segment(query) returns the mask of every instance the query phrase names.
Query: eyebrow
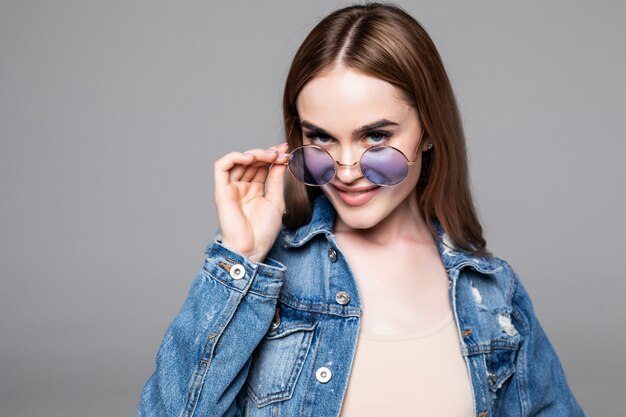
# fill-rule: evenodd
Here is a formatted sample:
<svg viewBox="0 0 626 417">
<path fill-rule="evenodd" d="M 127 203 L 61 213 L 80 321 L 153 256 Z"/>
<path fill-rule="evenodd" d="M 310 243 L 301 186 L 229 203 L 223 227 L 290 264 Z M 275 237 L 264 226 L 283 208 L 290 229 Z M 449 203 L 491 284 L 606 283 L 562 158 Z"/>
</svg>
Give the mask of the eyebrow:
<svg viewBox="0 0 626 417">
<path fill-rule="evenodd" d="M 365 125 L 359 128 L 355 129 L 352 134 L 354 138 L 365 132 L 373 130 L 379 128 L 387 126 L 398 126 L 399 124 L 395 122 L 385 119 L 381 119 L 374 122 Z M 301 120 L 300 123 L 301 126 L 313 131 L 323 134 L 331 136 L 323 129 L 305 120 Z"/>
</svg>

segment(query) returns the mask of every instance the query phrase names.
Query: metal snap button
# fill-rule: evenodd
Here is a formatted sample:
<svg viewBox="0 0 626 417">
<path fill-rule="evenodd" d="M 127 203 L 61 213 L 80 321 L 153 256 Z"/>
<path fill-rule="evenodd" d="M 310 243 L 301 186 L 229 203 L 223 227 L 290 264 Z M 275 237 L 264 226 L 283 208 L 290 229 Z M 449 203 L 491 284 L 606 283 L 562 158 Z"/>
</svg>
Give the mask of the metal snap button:
<svg viewBox="0 0 626 417">
<path fill-rule="evenodd" d="M 337 252 L 335 249 L 331 248 L 329 248 L 328 253 L 329 258 L 332 263 L 336 262 L 338 257 Z"/>
<path fill-rule="evenodd" d="M 280 317 L 280 310 L 277 306 L 273 320 L 270 327 L 272 331 L 279 327 L 281 322 Z"/>
<path fill-rule="evenodd" d="M 321 383 L 327 383 L 332 377 L 332 373 L 329 368 L 325 367 L 320 367 L 316 372 L 316 379 Z"/>
<path fill-rule="evenodd" d="M 238 280 L 244 277 L 245 275 L 245 268 L 243 265 L 239 264 L 235 264 L 231 266 L 229 273 L 232 278 L 236 280 Z"/>
<path fill-rule="evenodd" d="M 280 319 L 276 319 L 278 320 L 272 322 L 270 327 L 272 331 L 273 330 L 274 330 L 280 326 Z"/>
<path fill-rule="evenodd" d="M 338 291 L 336 295 L 336 300 L 338 304 L 344 305 L 348 304 L 350 301 L 350 297 L 348 293 L 344 291 Z"/>
</svg>

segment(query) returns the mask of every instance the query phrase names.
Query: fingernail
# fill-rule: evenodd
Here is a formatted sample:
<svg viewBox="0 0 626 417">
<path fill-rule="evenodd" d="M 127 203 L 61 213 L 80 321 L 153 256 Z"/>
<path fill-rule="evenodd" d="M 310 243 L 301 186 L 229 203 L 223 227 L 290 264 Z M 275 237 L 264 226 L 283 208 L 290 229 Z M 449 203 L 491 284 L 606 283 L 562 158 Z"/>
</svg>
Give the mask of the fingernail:
<svg viewBox="0 0 626 417">
<path fill-rule="evenodd" d="M 255 155 L 251 153 L 245 152 L 242 153 L 242 154 L 248 157 L 254 157 Z"/>
<path fill-rule="evenodd" d="M 264 151 L 269 152 L 278 153 L 278 151 L 271 149 L 267 149 Z"/>
<path fill-rule="evenodd" d="M 276 146 L 284 146 L 288 144 L 289 143 L 285 142 L 283 143 L 282 143 Z"/>
<path fill-rule="evenodd" d="M 288 153 L 279 152 L 279 157 L 288 157 L 291 155 Z"/>
</svg>

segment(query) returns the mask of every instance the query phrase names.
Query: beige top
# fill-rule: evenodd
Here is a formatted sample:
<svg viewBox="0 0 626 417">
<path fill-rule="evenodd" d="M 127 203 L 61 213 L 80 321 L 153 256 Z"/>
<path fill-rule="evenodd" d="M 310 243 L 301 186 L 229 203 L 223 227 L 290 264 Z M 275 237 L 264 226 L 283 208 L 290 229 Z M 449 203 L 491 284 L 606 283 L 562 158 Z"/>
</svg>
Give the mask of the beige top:
<svg viewBox="0 0 626 417">
<path fill-rule="evenodd" d="M 398 416 L 423 416 L 456 417 L 473 416 L 473 398 L 466 365 L 460 350 L 460 343 L 452 312 L 450 312 L 443 321 L 430 330 L 402 335 L 378 335 L 361 332 L 345 398 L 342 407 L 341 417 Z"/>
</svg>

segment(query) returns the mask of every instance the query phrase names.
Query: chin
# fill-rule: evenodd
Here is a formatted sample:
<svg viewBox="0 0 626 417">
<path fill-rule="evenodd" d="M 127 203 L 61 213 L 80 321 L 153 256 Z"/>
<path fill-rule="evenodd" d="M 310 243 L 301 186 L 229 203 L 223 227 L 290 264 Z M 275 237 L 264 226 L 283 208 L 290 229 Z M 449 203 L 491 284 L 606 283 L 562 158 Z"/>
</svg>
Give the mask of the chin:
<svg viewBox="0 0 626 417">
<path fill-rule="evenodd" d="M 382 189 L 370 200 L 360 205 L 350 205 L 343 201 L 341 197 L 337 195 L 333 188 L 325 187 L 322 189 L 333 205 L 338 216 L 347 227 L 354 229 L 359 229 L 363 230 L 375 227 L 395 211 L 401 208 L 406 209 L 410 205 L 410 201 L 417 179 L 414 181 L 408 181 L 400 187 L 391 187 Z"/>
<path fill-rule="evenodd" d="M 377 225 L 382 219 L 381 217 L 373 216 L 371 214 L 367 215 L 353 215 L 349 213 L 344 214 L 340 212 L 344 211 L 339 209 L 338 214 L 344 223 L 349 227 L 353 229 L 369 229 Z"/>
<path fill-rule="evenodd" d="M 360 206 L 350 206 L 346 204 L 337 196 L 331 192 L 329 193 L 325 193 L 330 200 L 334 207 L 338 217 L 349 227 L 353 229 L 368 229 L 374 227 L 384 219 L 388 215 L 386 207 L 381 207 L 378 201 L 373 200 Z"/>
</svg>

